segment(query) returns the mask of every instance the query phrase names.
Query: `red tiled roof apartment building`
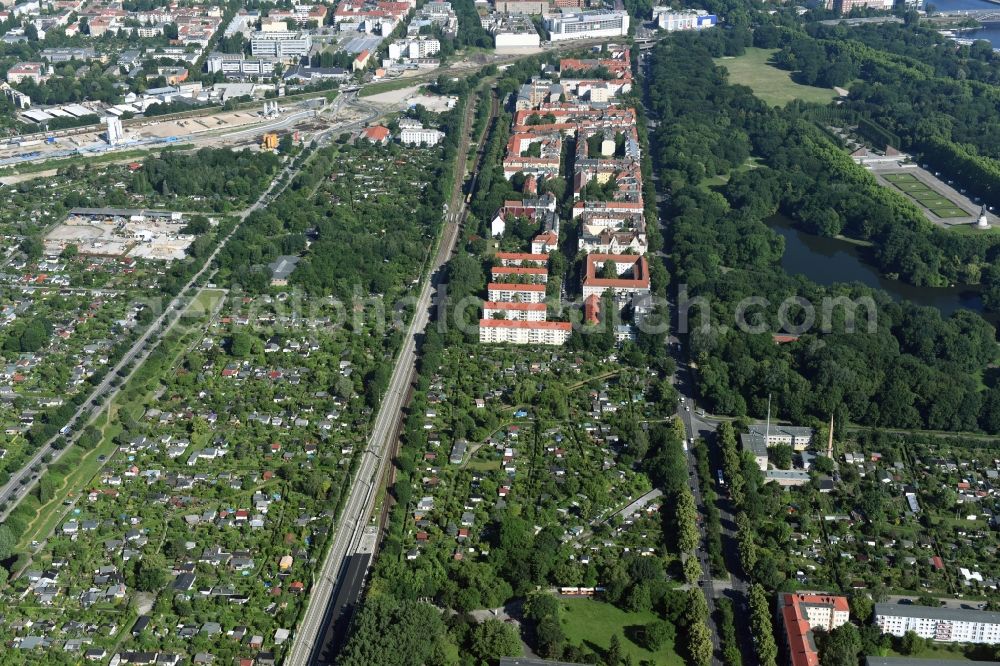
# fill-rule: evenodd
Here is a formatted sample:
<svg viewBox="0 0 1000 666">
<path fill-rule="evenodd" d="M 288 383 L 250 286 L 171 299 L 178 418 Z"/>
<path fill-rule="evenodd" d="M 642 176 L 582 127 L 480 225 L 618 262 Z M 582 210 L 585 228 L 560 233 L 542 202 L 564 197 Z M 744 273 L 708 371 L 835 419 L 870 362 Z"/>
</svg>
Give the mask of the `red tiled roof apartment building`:
<svg viewBox="0 0 1000 666">
<path fill-rule="evenodd" d="M 586 269 L 583 285 L 583 294 L 584 300 L 592 295 L 600 297 L 606 290 L 611 289 L 615 295 L 626 294 L 645 295 L 650 293 L 650 278 L 648 261 L 644 255 L 620 255 L 591 253 L 586 258 Z M 618 278 L 606 278 L 598 277 L 600 271 L 608 261 L 614 263 Z"/>
<path fill-rule="evenodd" d="M 778 598 L 778 615 L 781 620 L 786 640 L 786 645 L 790 666 L 819 666 L 820 661 L 813 637 L 813 629 L 820 629 L 830 631 L 848 622 L 849 616 L 849 606 L 846 597 L 821 594 L 795 593 L 779 593 Z"/>
</svg>

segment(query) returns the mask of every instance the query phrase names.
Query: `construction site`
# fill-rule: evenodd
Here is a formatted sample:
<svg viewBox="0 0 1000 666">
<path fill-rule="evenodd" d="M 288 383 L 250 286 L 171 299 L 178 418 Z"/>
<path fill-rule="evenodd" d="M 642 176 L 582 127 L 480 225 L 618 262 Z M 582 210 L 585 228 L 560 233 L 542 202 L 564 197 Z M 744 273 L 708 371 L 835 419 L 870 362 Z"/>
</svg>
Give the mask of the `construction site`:
<svg viewBox="0 0 1000 666">
<path fill-rule="evenodd" d="M 69 245 L 75 245 L 81 255 L 113 257 L 126 257 L 170 261 L 183 258 L 187 249 L 194 240 L 196 236 L 181 233 L 187 223 L 182 213 L 166 211 L 102 208 L 96 209 L 80 208 L 71 210 L 66 219 L 47 234 L 44 240 L 46 254 L 57 255 Z"/>
</svg>

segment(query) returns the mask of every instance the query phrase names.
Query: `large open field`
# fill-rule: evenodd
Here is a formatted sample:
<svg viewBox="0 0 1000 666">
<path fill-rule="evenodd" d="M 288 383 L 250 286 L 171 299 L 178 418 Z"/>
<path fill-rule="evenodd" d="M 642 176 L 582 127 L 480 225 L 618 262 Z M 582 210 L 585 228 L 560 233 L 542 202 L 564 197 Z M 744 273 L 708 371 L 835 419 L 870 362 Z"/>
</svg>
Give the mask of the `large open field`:
<svg viewBox="0 0 1000 666">
<path fill-rule="evenodd" d="M 749 86 L 756 96 L 769 104 L 781 106 L 795 99 L 827 105 L 837 95 L 833 90 L 798 84 L 792 80 L 791 73 L 777 68 L 768 63 L 776 49 L 747 48 L 745 55 L 734 57 L 727 57 L 716 59 L 717 64 L 724 66 L 729 72 L 729 79 L 731 83 Z"/>
<path fill-rule="evenodd" d="M 667 644 L 655 653 L 651 652 L 636 644 L 630 637 L 639 627 L 659 618 L 655 612 L 628 613 L 608 603 L 588 598 L 562 599 L 563 612 L 562 623 L 566 636 L 570 643 L 579 644 L 587 644 L 602 651 L 607 648 L 614 633 L 618 633 L 625 653 L 630 655 L 636 664 L 643 660 L 650 660 L 658 666 L 681 666 L 684 662 L 672 644 Z"/>
</svg>

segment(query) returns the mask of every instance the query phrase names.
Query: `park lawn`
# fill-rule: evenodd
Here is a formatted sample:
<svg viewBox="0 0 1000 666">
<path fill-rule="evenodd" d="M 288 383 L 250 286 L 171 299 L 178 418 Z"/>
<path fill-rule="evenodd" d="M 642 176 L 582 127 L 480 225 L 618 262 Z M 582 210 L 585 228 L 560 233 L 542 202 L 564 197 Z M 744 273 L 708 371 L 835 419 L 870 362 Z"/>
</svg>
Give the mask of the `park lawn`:
<svg viewBox="0 0 1000 666">
<path fill-rule="evenodd" d="M 960 208 L 952 206 L 948 206 L 941 208 L 931 207 L 930 209 L 933 214 L 940 218 L 954 218 L 971 217 L 970 213 Z"/>
<path fill-rule="evenodd" d="M 730 83 L 749 86 L 756 96 L 770 105 L 783 106 L 789 102 L 796 99 L 812 103 L 827 104 L 835 98 L 836 94 L 833 89 L 808 86 L 794 82 L 791 77 L 791 73 L 773 66 L 769 62 L 776 49 L 747 48 L 743 56 L 716 59 L 716 63 L 728 69 Z"/>
<path fill-rule="evenodd" d="M 933 190 L 926 185 L 922 183 L 914 181 L 898 181 L 894 183 L 897 188 L 903 191 L 911 193 L 918 193 L 933 192 Z"/>
<path fill-rule="evenodd" d="M 912 174 L 908 173 L 890 173 L 884 175 L 884 178 L 890 182 L 913 182 L 917 181 L 917 177 Z"/>
<path fill-rule="evenodd" d="M 676 653 L 674 645 L 668 644 L 655 653 L 649 651 L 633 642 L 629 637 L 633 633 L 632 629 L 636 629 L 654 620 L 660 619 L 656 613 L 650 611 L 637 613 L 626 612 L 608 603 L 588 598 L 561 599 L 563 628 L 569 642 L 575 644 L 584 644 L 603 650 L 609 646 L 613 634 L 618 633 L 624 651 L 637 663 L 643 660 L 650 660 L 658 666 L 682 666 L 685 661 Z"/>
<path fill-rule="evenodd" d="M 114 438 L 123 429 L 119 422 L 106 427 L 106 414 L 102 414 L 94 424 L 104 430 L 104 436 L 99 444 L 88 452 L 75 445 L 63 455 L 60 461 L 75 467 L 57 486 L 52 498 L 44 504 L 38 507 L 35 520 L 30 523 L 20 539 L 18 546 L 20 550 L 27 550 L 32 541 L 41 541 L 49 537 L 68 512 L 61 504 L 66 500 L 87 488 L 103 466 L 104 462 L 99 459 L 102 455 L 109 459 L 116 449 Z M 79 496 L 75 505 L 79 507 Z"/>
<path fill-rule="evenodd" d="M 200 290 L 196 297 L 189 305 L 186 312 L 190 315 L 203 315 L 211 313 L 221 300 L 225 298 L 226 290 L 205 288 Z"/>
</svg>

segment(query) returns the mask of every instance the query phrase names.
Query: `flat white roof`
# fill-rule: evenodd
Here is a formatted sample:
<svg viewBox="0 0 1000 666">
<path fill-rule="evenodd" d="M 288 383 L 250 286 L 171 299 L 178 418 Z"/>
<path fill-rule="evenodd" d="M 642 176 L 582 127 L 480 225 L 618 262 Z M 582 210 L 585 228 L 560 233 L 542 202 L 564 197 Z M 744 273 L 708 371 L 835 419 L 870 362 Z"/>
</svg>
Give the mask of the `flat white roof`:
<svg viewBox="0 0 1000 666">
<path fill-rule="evenodd" d="M 57 108 L 49 109 L 47 111 L 51 116 L 58 117 L 73 117 L 69 113 Z"/>
<path fill-rule="evenodd" d="M 95 114 L 95 112 L 78 104 L 72 104 L 62 108 L 63 111 L 74 116 L 78 117 Z"/>
<path fill-rule="evenodd" d="M 37 109 L 35 109 L 22 112 L 24 116 L 34 121 L 39 122 L 52 119 L 52 116 L 45 112 Z"/>
</svg>

